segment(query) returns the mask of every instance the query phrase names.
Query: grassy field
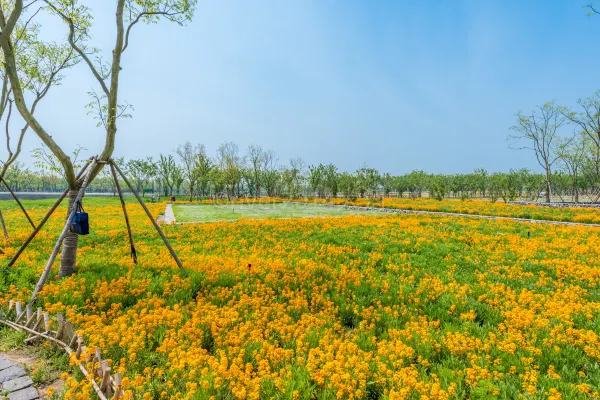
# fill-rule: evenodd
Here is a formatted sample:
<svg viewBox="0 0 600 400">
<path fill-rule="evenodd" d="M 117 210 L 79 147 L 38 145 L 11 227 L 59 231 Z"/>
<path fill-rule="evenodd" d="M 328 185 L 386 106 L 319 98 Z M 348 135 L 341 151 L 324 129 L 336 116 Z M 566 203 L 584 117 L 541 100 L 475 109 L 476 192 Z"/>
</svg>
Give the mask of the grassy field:
<svg viewBox="0 0 600 400">
<path fill-rule="evenodd" d="M 600 229 L 425 215 L 348 215 L 335 218 L 241 219 L 236 221 L 164 226 L 165 232 L 190 275 L 182 276 L 139 206 L 127 205 L 140 258 L 137 266 L 131 261 L 125 227 L 117 200 L 86 202 L 91 222 L 91 235 L 80 238 L 77 274 L 58 280 L 55 267 L 38 303 L 51 313 L 64 313 L 85 337 L 91 351 L 97 347 L 111 360 L 112 370 L 124 373 L 127 398 L 142 399 L 461 399 L 516 398 L 557 400 L 598 398 L 600 387 Z M 5 305 L 11 299 L 27 301 L 64 222 L 65 208 L 61 208 L 15 266 L 0 272 L 0 304 Z M 12 237 L 4 243 L 0 263 L 5 264 L 32 229 L 11 203 L 0 203 Z M 89 383 L 73 368 L 62 398 L 91 398 Z M 26 203 L 35 221 L 39 221 L 48 207 L 46 203 Z M 163 212 L 165 203 L 148 205 L 155 216 Z"/>
<path fill-rule="evenodd" d="M 367 211 L 361 212 L 346 210 L 339 208 L 308 204 L 272 203 L 263 203 L 261 204 L 195 205 L 174 205 L 174 211 L 177 222 L 209 222 L 226 220 L 230 221 L 242 218 L 288 218 L 311 217 L 338 216 L 357 214 L 379 214 L 381 213 Z"/>
</svg>

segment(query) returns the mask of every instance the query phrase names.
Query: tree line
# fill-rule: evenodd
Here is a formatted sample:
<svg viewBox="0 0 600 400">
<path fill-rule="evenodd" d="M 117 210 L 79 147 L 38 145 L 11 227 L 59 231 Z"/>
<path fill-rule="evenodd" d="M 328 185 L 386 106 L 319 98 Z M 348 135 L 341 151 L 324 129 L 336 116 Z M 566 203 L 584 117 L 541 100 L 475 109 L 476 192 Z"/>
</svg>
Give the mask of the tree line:
<svg viewBox="0 0 600 400">
<path fill-rule="evenodd" d="M 447 198 L 465 199 L 472 198 L 484 198 L 494 201 L 536 200 L 548 195 L 547 174 L 534 172 L 527 169 L 514 169 L 507 172 L 489 172 L 484 169 L 477 169 L 470 173 L 458 174 L 433 174 L 418 170 L 396 176 L 365 165 L 353 172 L 340 171 L 334 164 L 307 165 L 301 158 L 293 158 L 287 162 L 281 162 L 274 151 L 253 144 L 243 151 L 233 142 L 222 142 L 213 156 L 209 155 L 204 145 L 187 142 L 175 149 L 173 153 L 162 154 L 157 158 L 150 157 L 126 160 L 120 157 L 114 161 L 127 173 L 137 190 L 145 195 L 185 197 L 189 201 L 211 198 L 231 199 L 241 197 L 273 197 L 294 198 L 305 197 L 354 199 L 358 197 L 402 197 L 413 198 L 428 197 L 440 200 Z M 572 152 L 578 149 L 576 139 L 566 140 L 556 150 L 556 168 L 550 171 L 551 193 L 560 201 L 597 201 L 600 194 L 600 152 L 592 141 L 581 135 L 586 147 L 582 157 L 574 157 Z M 33 151 L 35 162 L 29 168 L 18 162 L 7 168 L 5 179 L 17 192 L 56 192 L 64 190 L 66 180 L 59 163 L 50 152 L 40 148 Z M 116 194 L 116 185 L 107 169 L 101 172 L 88 188 L 90 192 Z M 80 149 L 73 156 L 75 166 L 79 165 Z"/>
</svg>

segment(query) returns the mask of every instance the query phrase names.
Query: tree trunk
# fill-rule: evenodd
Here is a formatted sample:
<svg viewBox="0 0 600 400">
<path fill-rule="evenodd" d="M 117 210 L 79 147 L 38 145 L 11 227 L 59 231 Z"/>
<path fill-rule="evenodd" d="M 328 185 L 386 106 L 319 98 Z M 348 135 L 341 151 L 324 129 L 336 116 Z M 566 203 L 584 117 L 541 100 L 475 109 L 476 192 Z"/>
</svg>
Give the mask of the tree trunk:
<svg viewBox="0 0 600 400">
<path fill-rule="evenodd" d="M 78 245 L 78 236 L 76 233 L 68 231 L 63 242 L 60 265 L 59 274 L 60 277 L 67 277 L 73 274 L 76 268 L 76 261 Z M 80 188 L 78 188 L 69 190 L 68 196 L 69 202 L 67 217 L 75 205 L 74 203 Z"/>
<path fill-rule="evenodd" d="M 551 202 L 551 195 L 550 176 L 550 169 L 548 166 L 546 169 L 546 191 L 545 195 L 546 199 L 546 202 L 549 203 Z"/>
</svg>

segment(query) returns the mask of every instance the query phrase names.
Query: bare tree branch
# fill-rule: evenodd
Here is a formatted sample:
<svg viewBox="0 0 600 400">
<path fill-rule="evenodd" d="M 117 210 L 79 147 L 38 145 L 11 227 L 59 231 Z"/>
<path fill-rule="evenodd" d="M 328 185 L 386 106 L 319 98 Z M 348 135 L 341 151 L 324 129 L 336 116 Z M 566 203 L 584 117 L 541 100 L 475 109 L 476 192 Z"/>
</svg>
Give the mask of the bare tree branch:
<svg viewBox="0 0 600 400">
<path fill-rule="evenodd" d="M 47 5 L 57 14 L 69 25 L 69 30 L 70 30 L 68 38 L 69 43 L 72 47 L 86 63 L 90 69 L 92 73 L 100 85 L 107 96 L 109 95 L 109 90 L 104 80 L 101 75 L 91 61 L 88 56 L 83 50 L 76 42 L 75 33 L 75 25 L 72 18 L 63 13 L 53 4 L 48 0 L 44 0 Z"/>
</svg>

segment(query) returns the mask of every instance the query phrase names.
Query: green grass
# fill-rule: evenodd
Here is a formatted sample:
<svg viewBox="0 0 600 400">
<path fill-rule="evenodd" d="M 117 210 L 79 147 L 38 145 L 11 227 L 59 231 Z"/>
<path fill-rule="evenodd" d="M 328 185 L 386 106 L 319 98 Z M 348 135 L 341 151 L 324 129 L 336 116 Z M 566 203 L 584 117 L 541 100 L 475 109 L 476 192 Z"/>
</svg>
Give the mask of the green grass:
<svg viewBox="0 0 600 400">
<path fill-rule="evenodd" d="M 208 222 L 226 220 L 236 220 L 242 218 L 291 218 L 312 217 L 341 216 L 357 214 L 363 215 L 368 214 L 378 214 L 378 212 L 371 211 L 361 212 L 343 209 L 340 207 L 327 207 L 309 204 L 301 204 L 279 203 L 266 204 L 244 204 L 212 205 L 175 205 L 174 210 L 175 216 L 178 222 Z"/>
</svg>

